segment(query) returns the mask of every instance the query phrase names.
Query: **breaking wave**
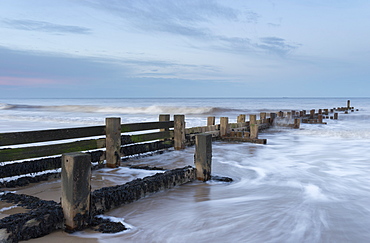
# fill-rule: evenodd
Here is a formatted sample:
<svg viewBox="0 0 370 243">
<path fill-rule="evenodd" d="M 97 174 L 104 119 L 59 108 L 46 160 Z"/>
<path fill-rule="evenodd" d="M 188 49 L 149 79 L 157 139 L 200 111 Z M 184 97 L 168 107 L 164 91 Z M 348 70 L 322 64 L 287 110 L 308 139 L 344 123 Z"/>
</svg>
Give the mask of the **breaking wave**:
<svg viewBox="0 0 370 243">
<path fill-rule="evenodd" d="M 207 107 L 176 106 L 158 106 L 156 105 L 144 107 L 137 107 L 133 106 L 127 107 L 105 106 L 83 105 L 71 105 L 49 106 L 30 105 L 16 104 L 10 104 L 0 103 L 0 110 L 15 110 L 38 111 L 63 112 L 94 113 L 103 113 L 126 114 L 165 114 L 163 113 L 172 114 L 188 114 L 197 115 L 212 114 L 226 112 L 236 111 L 236 109 L 228 109 L 224 108 L 207 106 Z"/>
</svg>

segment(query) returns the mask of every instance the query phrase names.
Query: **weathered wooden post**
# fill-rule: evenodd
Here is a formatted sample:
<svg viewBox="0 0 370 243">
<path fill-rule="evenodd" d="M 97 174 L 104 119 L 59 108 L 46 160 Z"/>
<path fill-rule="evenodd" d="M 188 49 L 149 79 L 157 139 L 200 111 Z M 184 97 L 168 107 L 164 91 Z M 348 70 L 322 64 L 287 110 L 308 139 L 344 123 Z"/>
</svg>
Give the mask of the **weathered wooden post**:
<svg viewBox="0 0 370 243">
<path fill-rule="evenodd" d="M 323 123 L 323 116 L 324 115 L 320 114 L 318 116 L 318 123 Z"/>
<path fill-rule="evenodd" d="M 313 109 L 314 110 L 310 110 L 310 119 L 314 119 L 315 114 L 315 110 Z"/>
<path fill-rule="evenodd" d="M 170 114 L 160 114 L 159 116 L 159 120 L 160 122 L 165 121 L 170 121 Z M 161 132 L 165 131 L 169 131 L 169 128 L 163 128 L 165 129 L 160 129 Z"/>
<path fill-rule="evenodd" d="M 292 119 L 292 112 L 287 112 L 287 117 L 288 119 Z"/>
<path fill-rule="evenodd" d="M 250 124 L 250 138 L 253 139 L 258 139 L 258 131 L 259 125 L 257 124 Z"/>
<path fill-rule="evenodd" d="M 88 222 L 90 211 L 90 196 L 91 166 L 91 156 L 92 155 L 80 152 L 72 153 L 63 154 L 62 159 L 61 186 L 62 194 L 61 203 L 63 210 L 65 221 L 65 226 L 67 231 L 81 230 Z"/>
<path fill-rule="evenodd" d="M 329 109 L 324 109 L 324 113 L 325 115 L 329 115 Z"/>
<path fill-rule="evenodd" d="M 266 112 L 261 112 L 260 114 L 260 118 L 262 123 L 266 123 Z"/>
<path fill-rule="evenodd" d="M 121 118 L 117 117 L 114 117 L 110 118 L 106 118 L 106 166 L 111 168 L 115 168 L 119 166 L 121 161 L 121 156 L 120 152 L 121 144 Z"/>
<path fill-rule="evenodd" d="M 295 129 L 299 129 L 300 127 L 301 119 L 300 118 L 296 118 L 295 117 L 294 122 L 293 128 Z"/>
<path fill-rule="evenodd" d="M 211 179 L 211 175 L 212 153 L 212 135 L 210 134 L 199 134 L 197 135 L 196 136 L 196 145 L 195 150 L 194 161 L 196 169 L 196 173 L 197 179 L 202 181 L 206 181 Z"/>
<path fill-rule="evenodd" d="M 215 117 L 213 116 L 211 117 L 207 117 L 207 126 L 211 126 L 215 125 Z"/>
<path fill-rule="evenodd" d="M 334 119 L 338 119 L 338 113 L 334 113 Z"/>
<path fill-rule="evenodd" d="M 349 100 L 347 100 L 347 109 L 351 109 L 351 101 Z"/>
<path fill-rule="evenodd" d="M 237 118 L 237 123 L 245 123 L 246 117 L 246 115 L 242 114 L 240 114 Z"/>
<path fill-rule="evenodd" d="M 174 115 L 174 146 L 175 150 L 180 150 L 185 148 L 185 116 L 183 115 Z"/>
<path fill-rule="evenodd" d="M 257 122 L 256 115 L 249 115 L 249 124 L 257 124 Z"/>
<path fill-rule="evenodd" d="M 274 121 L 276 118 L 276 113 L 270 113 L 270 125 L 273 125 Z"/>
<path fill-rule="evenodd" d="M 284 116 L 284 112 L 283 111 L 279 111 L 278 113 L 278 117 L 283 118 Z"/>
<path fill-rule="evenodd" d="M 228 117 L 221 117 L 220 120 L 220 136 L 222 137 L 227 135 L 229 128 Z"/>
</svg>

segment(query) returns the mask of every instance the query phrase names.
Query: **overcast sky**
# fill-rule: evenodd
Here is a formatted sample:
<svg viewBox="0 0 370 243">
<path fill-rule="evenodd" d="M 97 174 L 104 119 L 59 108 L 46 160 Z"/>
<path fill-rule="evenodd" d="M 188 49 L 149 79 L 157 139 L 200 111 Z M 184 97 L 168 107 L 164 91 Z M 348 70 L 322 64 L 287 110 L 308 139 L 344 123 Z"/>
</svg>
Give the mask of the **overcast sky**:
<svg viewBox="0 0 370 243">
<path fill-rule="evenodd" d="M 249 1 L 241 0 L 74 0 L 0 0 L 0 97 L 206 97 L 370 97 L 370 0 L 255 0 Z"/>
</svg>

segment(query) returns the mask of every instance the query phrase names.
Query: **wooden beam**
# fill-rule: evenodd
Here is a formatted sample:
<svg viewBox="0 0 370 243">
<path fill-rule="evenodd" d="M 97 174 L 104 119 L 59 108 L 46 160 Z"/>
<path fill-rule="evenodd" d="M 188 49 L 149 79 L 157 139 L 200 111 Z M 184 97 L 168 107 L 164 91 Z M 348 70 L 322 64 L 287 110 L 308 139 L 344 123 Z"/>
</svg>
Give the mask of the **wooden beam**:
<svg viewBox="0 0 370 243">
<path fill-rule="evenodd" d="M 105 126 L 94 126 L 92 127 L 71 128 L 63 129 L 42 130 L 38 131 L 17 132 L 11 133 L 0 133 L 0 146 L 14 145 L 32 143 L 52 141 L 68 139 L 80 138 L 96 136 L 105 135 Z"/>
<path fill-rule="evenodd" d="M 31 158 L 35 158 L 47 156 L 57 155 L 65 153 L 77 152 L 102 148 L 105 148 L 105 138 L 100 139 L 95 139 L 75 141 L 75 142 L 57 144 L 40 146 L 22 147 L 21 148 L 3 149 L 0 150 L 0 162 L 11 161 Z"/>
<path fill-rule="evenodd" d="M 151 122 L 141 123 L 123 124 L 121 126 L 121 131 L 122 133 L 129 132 L 141 131 L 148 130 L 160 129 L 173 128 L 174 126 L 174 121 L 162 121 L 158 122 Z"/>
</svg>

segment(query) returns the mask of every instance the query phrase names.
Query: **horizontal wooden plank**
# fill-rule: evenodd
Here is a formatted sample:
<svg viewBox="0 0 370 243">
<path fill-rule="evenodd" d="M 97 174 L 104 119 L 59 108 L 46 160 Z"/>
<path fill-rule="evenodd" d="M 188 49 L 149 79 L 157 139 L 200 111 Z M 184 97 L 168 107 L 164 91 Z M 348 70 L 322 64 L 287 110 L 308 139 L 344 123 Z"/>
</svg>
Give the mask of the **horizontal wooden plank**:
<svg viewBox="0 0 370 243">
<path fill-rule="evenodd" d="M 32 143 L 52 141 L 67 139 L 81 138 L 95 136 L 105 135 L 105 126 L 94 126 L 90 127 L 71 128 L 61 129 L 44 130 L 36 131 L 18 132 L 10 133 L 0 133 L 0 146 L 7 146 L 12 145 Z"/>
<path fill-rule="evenodd" d="M 125 137 L 124 142 L 123 140 L 122 145 L 134 143 L 136 143 L 148 141 L 160 139 L 172 138 L 172 133 L 169 131 L 162 131 L 164 132 L 159 132 L 143 134 L 133 135 L 129 137 Z"/>
<path fill-rule="evenodd" d="M 159 122 L 149 122 L 141 123 L 123 124 L 121 126 L 121 131 L 122 133 L 129 132 L 141 131 L 157 129 L 173 128 L 174 126 L 174 122 L 172 121 L 163 121 Z"/>
<path fill-rule="evenodd" d="M 105 148 L 105 138 L 100 139 L 96 139 L 76 141 L 74 142 L 57 144 L 41 146 L 34 146 L 21 148 L 5 149 L 0 149 L 0 162 L 19 160 L 31 158 L 35 158 L 55 155 L 72 152 L 77 152 L 81 151 L 97 149 L 101 148 Z"/>
</svg>

